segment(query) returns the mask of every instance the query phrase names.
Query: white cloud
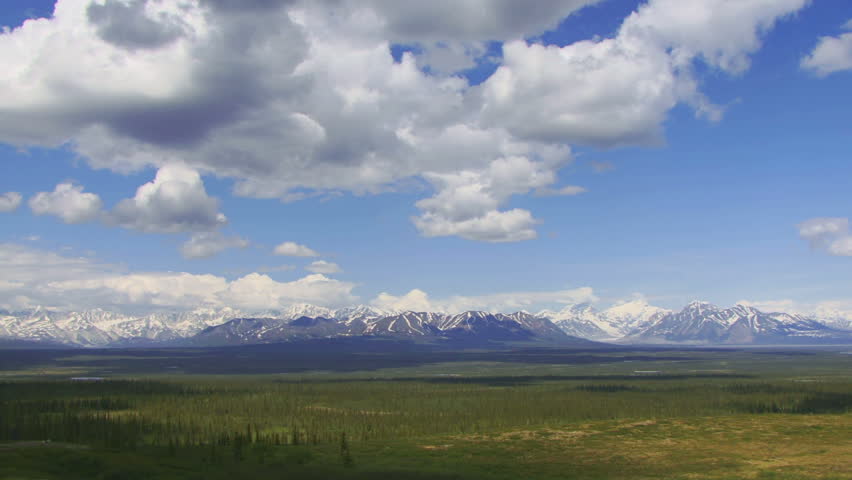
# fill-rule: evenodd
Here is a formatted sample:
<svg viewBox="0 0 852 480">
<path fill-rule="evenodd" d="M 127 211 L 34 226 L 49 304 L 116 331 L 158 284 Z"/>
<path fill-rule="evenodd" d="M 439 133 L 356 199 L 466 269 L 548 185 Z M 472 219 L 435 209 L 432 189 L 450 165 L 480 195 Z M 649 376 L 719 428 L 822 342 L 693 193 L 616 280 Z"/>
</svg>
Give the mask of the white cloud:
<svg viewBox="0 0 852 480">
<path fill-rule="evenodd" d="M 22 201 L 22 197 L 20 193 L 16 192 L 8 192 L 0 194 L 0 213 L 7 213 L 15 211 L 20 205 Z"/>
<path fill-rule="evenodd" d="M 800 237 L 809 241 L 812 248 L 826 250 L 830 255 L 841 256 L 852 256 L 852 234 L 850 234 L 849 221 L 847 218 L 830 217 L 822 217 L 810 219 L 797 225 Z"/>
<path fill-rule="evenodd" d="M 262 309 L 280 307 L 296 303 L 306 303 L 329 307 L 337 307 L 351 304 L 357 299 L 351 292 L 355 285 L 351 283 L 335 280 L 320 274 L 312 274 L 297 280 L 283 283 L 274 281 L 268 276 L 256 273 L 252 273 L 230 283 L 227 289 L 217 294 L 221 302 L 225 304 L 250 309 Z"/>
<path fill-rule="evenodd" d="M 289 242 L 284 242 L 276 246 L 273 253 L 276 255 L 284 256 L 307 257 L 317 257 L 319 254 L 307 246 L 287 241 Z"/>
<path fill-rule="evenodd" d="M 109 213 L 108 220 L 123 227 L 148 232 L 172 233 L 184 231 L 202 231 L 215 229 L 227 222 L 226 216 L 218 211 L 218 200 L 208 196 L 199 173 L 192 169 L 178 164 L 162 166 L 157 172 L 154 180 L 139 187 L 134 198 L 123 200 Z"/>
<path fill-rule="evenodd" d="M 181 247 L 181 254 L 186 258 L 195 259 L 211 257 L 229 248 L 245 248 L 249 245 L 248 241 L 239 237 L 226 237 L 220 232 L 200 232 L 192 235 Z"/>
<path fill-rule="evenodd" d="M 319 260 L 313 262 L 304 269 L 314 273 L 320 274 L 324 274 L 328 275 L 342 272 L 342 269 L 335 263 L 330 262 L 323 260 Z"/>
<path fill-rule="evenodd" d="M 428 297 L 427 293 L 418 289 L 414 289 L 401 296 L 394 296 L 385 292 L 380 293 L 377 297 L 370 302 L 372 306 L 384 311 L 413 311 L 417 312 L 434 311 L 433 306 Z"/>
<path fill-rule="evenodd" d="M 514 135 L 521 138 L 549 142 L 566 142 L 604 146 L 656 143 L 662 137 L 661 126 L 668 111 L 678 103 L 678 80 L 667 52 L 642 43 L 634 38 L 620 35 L 612 39 L 579 42 L 563 47 L 529 44 L 519 40 L 504 44 L 504 62 L 483 86 L 483 119 L 486 125 L 505 127 Z"/>
<path fill-rule="evenodd" d="M 643 5 L 624 22 L 620 35 L 632 36 L 652 42 L 665 49 L 671 49 L 671 55 L 678 67 L 687 64 L 695 57 L 699 57 L 709 65 L 733 73 L 740 73 L 749 67 L 749 56 L 760 48 L 762 35 L 771 29 L 777 21 L 795 13 L 807 5 L 811 0 L 708 0 L 694 1 L 672 0 L 652 0 Z"/>
<path fill-rule="evenodd" d="M 11 281 L 0 283 L 0 307 L 13 309 L 33 307 L 39 305 L 60 309 L 96 308 L 139 309 L 165 308 L 176 309 L 189 309 L 201 306 L 229 306 L 251 309 L 266 309 L 281 308 L 294 303 L 309 303 L 331 307 L 349 305 L 358 299 L 351 293 L 355 285 L 314 274 L 289 282 L 278 282 L 265 275 L 252 273 L 232 281 L 215 275 L 178 272 L 127 272 L 122 268 L 83 257 L 67 257 L 51 252 L 13 244 L 0 244 L 0 268 Z"/>
<path fill-rule="evenodd" d="M 508 313 L 523 310 L 535 310 L 557 304 L 572 304 L 598 301 L 591 287 L 579 287 L 581 288 L 553 291 L 525 292 L 511 292 L 474 296 L 453 296 L 442 299 L 430 299 L 427 293 L 419 289 L 415 289 L 402 296 L 396 296 L 383 292 L 370 302 L 377 308 L 395 311 L 403 310 L 426 311 L 435 311 L 449 313 L 456 313 L 471 310 L 479 310 Z"/>
<path fill-rule="evenodd" d="M 526 209 L 513 209 L 508 211 L 500 211 L 492 210 L 479 217 L 454 221 L 433 213 L 428 213 L 413 219 L 415 225 L 422 234 L 428 237 L 451 236 L 458 236 L 466 239 L 496 243 L 524 241 L 536 238 L 537 234 L 533 227 L 538 223 Z"/>
<path fill-rule="evenodd" d="M 844 234 L 849 231 L 849 220 L 846 218 L 832 217 L 821 217 L 808 220 L 797 225 L 800 236 L 805 239 L 812 241 L 820 242 L 828 238 Z"/>
<path fill-rule="evenodd" d="M 71 224 L 84 223 L 94 220 L 101 214 L 102 202 L 97 194 L 83 192 L 83 187 L 69 182 L 64 182 L 57 185 L 53 192 L 40 192 L 29 199 L 29 206 L 35 215 L 54 215 L 59 217 L 66 223 Z"/>
<path fill-rule="evenodd" d="M 840 256 L 852 256 L 852 235 L 846 235 L 837 238 L 828 245 L 828 251 L 831 255 Z"/>
<path fill-rule="evenodd" d="M 559 188 L 541 188 L 536 190 L 535 193 L 538 196 L 574 196 L 579 195 L 588 191 L 587 189 L 581 186 L 576 186 L 570 185 Z"/>
<path fill-rule="evenodd" d="M 826 76 L 832 73 L 852 69 L 852 32 L 834 36 L 826 36 L 820 37 L 819 41 L 813 51 L 808 55 L 802 59 L 801 64 L 802 68 L 814 71 L 818 76 Z M 848 30 L 852 30 L 852 18 L 844 24 L 844 28 Z"/>
<path fill-rule="evenodd" d="M 555 181 L 553 167 L 544 162 L 535 162 L 521 155 L 496 159 L 486 169 L 464 171 L 452 174 L 433 174 L 427 176 L 438 192 L 434 197 L 418 201 L 416 205 L 425 213 L 413 221 L 422 234 L 430 237 L 456 235 L 467 239 L 494 242 L 512 242 L 536 238 L 534 227 L 538 222 L 528 210 L 518 209 L 501 211 L 497 208 L 507 201 L 510 196 L 546 186 Z"/>
<path fill-rule="evenodd" d="M 482 116 L 487 125 L 506 126 L 516 137 L 553 142 L 569 142 L 606 146 L 658 143 L 662 137 L 662 125 L 669 111 L 680 102 L 692 105 L 699 114 L 718 121 L 722 110 L 711 104 L 697 89 L 691 66 L 695 58 L 700 57 L 709 65 L 736 74 L 748 68 L 748 55 L 760 47 L 760 33 L 768 30 L 778 19 L 803 7 L 808 0 L 761 0 L 686 2 L 679 0 L 654 0 L 645 4 L 625 20 L 615 37 L 599 40 L 580 41 L 563 47 L 537 45 L 518 40 L 504 44 L 504 62 L 484 84 Z"/>
<path fill-rule="evenodd" d="M 550 187 L 570 157 L 569 143 L 609 146 L 659 142 L 667 113 L 678 103 L 689 103 L 698 113 L 716 120 L 722 112 L 701 95 L 690 65 L 699 57 L 713 67 L 737 73 L 748 66 L 748 55 L 760 47 L 760 35 L 778 19 L 802 7 L 806 0 L 758 0 L 690 2 L 651 0 L 626 20 L 614 38 L 579 42 L 561 48 L 532 45 L 517 39 L 534 37 L 595 0 L 540 0 L 532 8 L 527 2 L 478 0 L 417 2 L 336 0 L 332 1 L 244 2 L 237 13 L 230 2 L 193 0 L 104 3 L 85 0 L 59 0 L 53 18 L 29 21 L 19 28 L 0 35 L 0 141 L 23 147 L 69 145 L 92 166 L 122 172 L 184 164 L 199 172 L 234 179 L 236 195 L 289 199 L 346 191 L 371 195 L 400 187 L 412 179 L 424 178 L 435 187 L 434 196 L 418 204 L 424 212 L 413 220 L 424 236 L 455 235 L 474 240 L 511 241 L 536 238 L 534 214 L 510 206 L 511 197 Z M 222 220 L 210 200 L 193 205 L 201 209 L 170 217 L 164 210 L 139 204 L 139 194 L 112 213 L 113 221 L 145 232 L 212 231 Z M 506 40 L 501 68 L 481 86 L 472 87 L 462 78 L 446 74 L 484 60 L 484 44 Z M 515 170 L 509 183 L 496 177 L 507 159 L 525 158 L 527 171 Z M 424 52 L 395 62 L 389 51 L 393 43 L 414 45 Z M 465 211 L 458 203 L 465 195 L 475 196 L 477 211 Z M 431 65 L 434 75 L 423 73 L 422 66 Z"/>
</svg>

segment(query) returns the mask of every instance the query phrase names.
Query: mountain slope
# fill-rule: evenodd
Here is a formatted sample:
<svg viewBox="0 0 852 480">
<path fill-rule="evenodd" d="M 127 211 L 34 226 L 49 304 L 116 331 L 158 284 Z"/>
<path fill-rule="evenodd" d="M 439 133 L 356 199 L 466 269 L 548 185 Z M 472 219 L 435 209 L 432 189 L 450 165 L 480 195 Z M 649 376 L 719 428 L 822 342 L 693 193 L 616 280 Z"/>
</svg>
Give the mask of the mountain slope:
<svg viewBox="0 0 852 480">
<path fill-rule="evenodd" d="M 852 341 L 852 335 L 829 327 L 814 320 L 802 316 L 783 313 L 764 313 L 752 307 L 739 305 L 725 310 L 705 302 L 692 302 L 681 311 L 658 316 L 652 324 L 625 339 L 635 343 L 677 343 L 712 344 L 814 344 Z"/>
</svg>

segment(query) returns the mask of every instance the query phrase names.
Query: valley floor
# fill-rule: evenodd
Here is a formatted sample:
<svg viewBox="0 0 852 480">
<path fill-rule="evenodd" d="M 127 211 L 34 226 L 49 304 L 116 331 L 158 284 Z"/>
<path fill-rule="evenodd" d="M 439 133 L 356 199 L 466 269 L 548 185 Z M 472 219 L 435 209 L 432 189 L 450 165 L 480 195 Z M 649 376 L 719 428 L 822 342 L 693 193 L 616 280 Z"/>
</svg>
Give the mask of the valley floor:
<svg viewBox="0 0 852 480">
<path fill-rule="evenodd" d="M 400 352 L 384 356 L 349 352 L 348 368 L 314 370 L 281 359 L 281 352 L 236 349 L 229 353 L 245 361 L 246 374 L 174 373 L 173 364 L 189 369 L 186 359 L 210 353 L 202 351 L 21 352 L 0 371 L 0 479 L 404 478 L 423 479 L 852 479 L 852 355 L 842 350 L 658 350 L 473 352 L 412 357 Z M 265 373 L 272 357 L 284 373 Z M 71 381 L 70 377 L 95 377 L 86 381 Z M 0 358 L 13 358 L 7 350 Z"/>
</svg>

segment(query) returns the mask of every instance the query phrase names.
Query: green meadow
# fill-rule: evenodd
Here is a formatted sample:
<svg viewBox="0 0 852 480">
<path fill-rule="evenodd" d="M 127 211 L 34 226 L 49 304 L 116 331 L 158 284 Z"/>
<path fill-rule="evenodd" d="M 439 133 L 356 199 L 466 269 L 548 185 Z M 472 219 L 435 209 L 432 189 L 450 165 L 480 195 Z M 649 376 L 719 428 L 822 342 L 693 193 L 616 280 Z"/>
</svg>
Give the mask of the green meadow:
<svg viewBox="0 0 852 480">
<path fill-rule="evenodd" d="M 794 350 L 526 350 L 491 352 L 340 352 L 314 370 L 310 356 L 289 357 L 271 348 L 222 351 L 183 350 L 25 351 L 4 351 L 0 380 L 0 479 L 215 479 L 256 478 L 571 479 L 852 479 L 852 356 L 846 349 Z"/>
</svg>

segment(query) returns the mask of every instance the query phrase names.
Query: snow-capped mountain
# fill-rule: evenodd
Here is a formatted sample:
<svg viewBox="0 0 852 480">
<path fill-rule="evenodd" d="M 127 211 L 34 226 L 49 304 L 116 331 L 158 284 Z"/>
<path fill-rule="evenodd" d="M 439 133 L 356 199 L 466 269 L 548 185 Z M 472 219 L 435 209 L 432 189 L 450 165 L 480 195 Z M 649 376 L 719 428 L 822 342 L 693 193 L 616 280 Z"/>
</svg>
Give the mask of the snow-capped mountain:
<svg viewBox="0 0 852 480">
<path fill-rule="evenodd" d="M 834 342 L 847 342 L 852 340 L 852 335 L 831 328 L 814 320 L 798 315 L 783 313 L 766 313 L 749 306 L 739 305 L 726 309 L 704 302 L 692 302 L 680 312 L 656 315 L 652 324 L 630 336 L 625 340 L 643 343 L 741 344 L 821 343 Z"/>
<path fill-rule="evenodd" d="M 210 327 L 187 341 L 194 345 L 225 345 L 259 343 L 272 343 L 313 338 L 324 338 L 348 336 L 405 338 L 424 341 L 480 343 L 512 341 L 582 341 L 568 336 L 549 320 L 522 311 L 508 315 L 474 311 L 451 315 L 428 312 L 406 312 L 376 317 L 363 315 L 362 309 L 356 314 L 347 318 L 349 311 L 339 313 L 338 318 L 312 317 L 302 317 L 292 320 L 268 318 L 239 318 L 218 326 Z"/>
<path fill-rule="evenodd" d="M 79 346 L 100 346 L 125 344 L 153 343 L 189 337 L 196 334 L 208 326 L 221 324 L 241 313 L 231 308 L 213 309 L 200 309 L 184 312 L 156 312 L 140 316 L 127 315 L 100 309 L 87 310 L 78 312 L 57 312 L 38 307 L 32 310 L 20 312 L 9 312 L 5 315 L 0 315 L 0 337 L 13 338 L 34 341 L 46 341 Z"/>
<path fill-rule="evenodd" d="M 360 320 L 365 321 L 382 317 L 397 313 L 397 312 L 379 309 L 370 306 L 362 305 L 357 305 L 359 306 L 347 307 L 339 309 L 334 312 L 334 318 L 346 321 Z"/>
<path fill-rule="evenodd" d="M 650 305 L 643 299 L 637 299 L 632 301 L 619 303 L 604 310 L 602 321 L 611 326 L 612 330 L 620 336 L 626 336 L 647 327 L 662 315 L 670 313 L 670 310 Z"/>
<path fill-rule="evenodd" d="M 557 312 L 545 310 L 538 313 L 538 316 L 550 319 L 555 324 L 566 334 L 582 338 L 593 339 L 597 339 L 616 338 L 621 336 L 616 333 L 607 331 L 601 327 L 601 315 L 592 305 L 583 303 L 584 304 L 570 305 Z"/>
<path fill-rule="evenodd" d="M 819 322 L 838 330 L 852 331 L 852 312 L 846 311 L 823 307 L 817 309 L 814 315 Z"/>
<path fill-rule="evenodd" d="M 423 337 L 434 336 L 440 334 L 440 328 L 437 326 L 446 315 L 427 312 L 404 312 L 394 315 L 390 315 L 373 318 L 365 321 L 361 332 L 354 330 L 349 333 L 355 335 L 360 335 L 404 337 Z"/>
<path fill-rule="evenodd" d="M 624 343 L 682 343 L 687 344 L 852 343 L 851 322 L 840 317 L 824 322 L 803 316 L 784 313 L 766 313 L 744 305 L 723 309 L 705 302 L 693 302 L 677 313 L 649 305 L 643 300 L 633 300 L 599 311 L 589 304 L 570 305 L 559 311 L 519 312 L 508 314 L 472 311 L 455 314 L 428 312 L 393 312 L 362 305 L 335 310 L 307 304 L 297 304 L 282 310 L 259 312 L 246 312 L 231 308 L 202 309 L 180 312 L 156 312 L 143 315 L 129 315 L 98 309 L 75 312 L 58 312 L 42 308 L 19 312 L 0 311 L 0 340 L 50 343 L 90 347 L 164 344 L 219 345 L 276 342 L 344 336 L 389 337 L 439 341 L 483 342 L 496 341 L 568 341 L 573 338 Z"/>
<path fill-rule="evenodd" d="M 649 305 L 645 300 L 638 299 L 633 301 L 620 303 L 600 312 L 589 304 L 585 303 L 567 306 L 558 312 L 550 311 L 542 311 L 537 315 L 550 319 L 567 334 L 584 338 L 599 340 L 613 340 L 625 337 L 635 333 L 651 324 L 657 317 L 670 311 L 661 308 Z"/>
</svg>

